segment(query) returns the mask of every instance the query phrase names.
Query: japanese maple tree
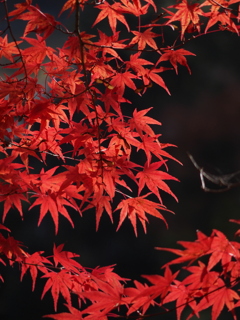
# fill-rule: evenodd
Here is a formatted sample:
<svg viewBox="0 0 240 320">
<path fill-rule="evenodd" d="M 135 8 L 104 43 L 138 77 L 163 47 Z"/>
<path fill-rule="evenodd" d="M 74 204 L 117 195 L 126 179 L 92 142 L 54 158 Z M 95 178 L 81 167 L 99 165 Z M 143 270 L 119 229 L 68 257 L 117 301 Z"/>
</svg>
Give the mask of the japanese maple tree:
<svg viewBox="0 0 240 320">
<path fill-rule="evenodd" d="M 159 219 L 167 226 L 167 213 L 173 212 L 163 204 L 162 193 L 168 193 L 177 201 L 177 197 L 168 185 L 168 180 L 179 181 L 168 172 L 168 161 L 177 161 L 169 152 L 170 143 L 162 143 L 157 129 L 162 123 L 150 116 L 151 106 L 141 109 L 134 103 L 134 96 L 141 96 L 153 86 L 159 86 L 163 95 L 171 93 L 163 77 L 170 70 L 178 74 L 180 66 L 185 67 L 191 75 L 190 63 L 195 53 L 185 49 L 185 43 L 211 32 L 227 31 L 239 34 L 240 0 L 173 1 L 163 8 L 158 0 L 67 0 L 63 4 L 57 1 L 51 4 L 57 13 L 56 17 L 42 10 L 40 1 L 27 0 L 21 3 L 16 2 L 13 9 L 7 0 L 1 0 L 0 5 L 4 18 L 1 22 L 0 39 L 0 65 L 1 69 L 0 88 L 0 200 L 2 204 L 2 221 L 0 227 L 0 263 L 5 267 L 19 265 L 19 280 L 24 281 L 25 274 L 30 273 L 33 291 L 40 277 L 45 281 L 41 299 L 50 290 L 53 302 L 53 313 L 43 317 L 59 320 L 104 320 L 118 317 L 122 318 L 143 319 L 150 316 L 151 307 L 159 308 L 156 315 L 163 315 L 169 311 L 169 302 L 175 302 L 176 319 L 180 320 L 184 309 L 189 310 L 187 319 L 200 315 L 202 310 L 211 308 L 211 320 L 217 319 L 225 306 L 236 320 L 236 310 L 240 305 L 239 287 L 240 277 L 240 242 L 230 241 L 220 230 L 215 230 L 208 236 L 199 231 L 194 242 L 179 241 L 183 249 L 155 248 L 175 253 L 178 257 L 163 266 L 163 273 L 158 275 L 144 275 L 142 282 L 126 279 L 115 272 L 113 266 L 89 268 L 80 264 L 79 254 L 64 250 L 64 244 L 52 244 L 52 255 L 46 255 L 44 251 L 28 252 L 27 248 L 11 234 L 6 222 L 15 209 L 23 219 L 26 211 L 38 208 L 39 213 L 38 226 L 46 216 L 51 216 L 56 235 L 62 227 L 60 218 L 61 214 L 72 227 L 78 228 L 73 218 L 74 210 L 79 216 L 94 211 L 96 216 L 96 232 L 103 216 L 107 214 L 112 222 L 118 219 L 117 231 L 128 219 L 136 236 L 141 226 L 146 234 L 149 215 Z M 82 23 L 83 14 L 88 16 L 92 26 L 91 33 Z M 65 301 L 66 311 L 58 313 L 60 298 Z M 63 16 L 72 21 L 71 28 L 63 24 Z M 20 24 L 24 25 L 22 35 L 16 30 Z M 171 269 L 174 264 L 180 265 L 178 271 Z M 167 41 L 169 34 L 176 40 Z M 54 36 L 59 40 L 56 46 Z"/>
</svg>

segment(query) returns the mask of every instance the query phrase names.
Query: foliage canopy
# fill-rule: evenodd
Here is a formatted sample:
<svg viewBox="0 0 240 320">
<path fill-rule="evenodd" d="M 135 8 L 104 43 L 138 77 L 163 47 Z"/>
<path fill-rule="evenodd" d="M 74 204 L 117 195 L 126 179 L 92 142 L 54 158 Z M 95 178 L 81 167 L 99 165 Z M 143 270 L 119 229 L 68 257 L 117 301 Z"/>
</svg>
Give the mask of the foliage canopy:
<svg viewBox="0 0 240 320">
<path fill-rule="evenodd" d="M 0 36 L 0 64 L 1 68 L 0 89 L 0 200 L 3 204 L 2 220 L 0 238 L 1 263 L 5 266 L 19 265 L 21 281 L 26 273 L 30 272 L 33 291 L 39 276 L 46 280 L 41 297 L 51 291 L 55 313 L 58 309 L 59 296 L 63 297 L 68 311 L 44 316 L 55 320 L 93 319 L 103 320 L 116 317 L 142 319 L 147 316 L 150 306 L 160 307 L 159 315 L 168 312 L 168 303 L 174 301 L 176 305 L 176 318 L 180 320 L 183 310 L 189 306 L 191 310 L 187 319 L 210 307 L 212 320 L 217 319 L 225 306 L 236 319 L 235 310 L 239 305 L 240 244 L 236 241 L 229 241 L 222 232 L 214 229 L 210 237 L 198 231 L 194 242 L 178 242 L 184 249 L 156 248 L 169 251 L 179 256 L 163 266 L 163 275 L 144 275 L 145 283 L 136 281 L 128 285 L 128 281 L 115 273 L 113 266 L 101 267 L 90 270 L 75 260 L 80 255 L 64 250 L 64 245 L 53 245 L 53 255 L 47 258 L 42 251 L 29 253 L 23 245 L 12 236 L 4 223 L 14 208 L 24 218 L 24 212 L 35 207 L 39 208 L 39 226 L 46 215 L 51 215 L 56 235 L 61 227 L 58 220 L 61 214 L 74 227 L 71 208 L 81 215 L 93 208 L 96 214 L 96 230 L 104 213 L 112 220 L 118 215 L 117 231 L 127 219 L 131 222 L 136 237 L 139 229 L 138 220 L 146 233 L 149 214 L 164 221 L 166 225 L 165 212 L 172 212 L 163 204 L 161 195 L 164 191 L 177 200 L 176 196 L 167 184 L 168 180 L 179 180 L 168 173 L 167 161 L 178 161 L 167 151 L 171 144 L 162 143 L 155 129 L 162 124 L 148 115 L 151 108 L 140 110 L 134 106 L 134 95 L 141 96 L 154 85 L 158 85 L 164 94 L 171 94 L 164 80 L 164 74 L 171 69 L 177 74 L 181 65 L 191 74 L 189 61 L 195 54 L 184 48 L 185 43 L 211 32 L 226 31 L 239 34 L 240 24 L 239 0 L 173 1 L 173 5 L 163 8 L 155 0 L 117 0 L 113 1 L 69 0 L 58 8 L 59 15 L 55 17 L 41 10 L 41 1 L 37 5 L 31 0 L 15 4 L 11 11 L 7 0 L 1 0 L 0 5 L 4 15 Z M 92 33 L 87 33 L 81 20 L 86 11 L 92 21 Z M 74 24 L 71 29 L 64 26 L 60 17 L 67 14 Z M 25 24 L 22 36 L 15 36 L 19 20 Z M 172 264 L 188 263 L 174 274 L 171 268 Z M 122 106 L 128 106 L 132 116 L 124 114 Z M 53 37 L 58 37 L 61 44 L 54 45 Z M 180 270 L 185 270 L 185 277 L 179 276 Z M 56 159 L 57 165 L 51 166 L 52 159 Z M 73 296 L 77 297 L 78 303 L 73 300 Z"/>
</svg>

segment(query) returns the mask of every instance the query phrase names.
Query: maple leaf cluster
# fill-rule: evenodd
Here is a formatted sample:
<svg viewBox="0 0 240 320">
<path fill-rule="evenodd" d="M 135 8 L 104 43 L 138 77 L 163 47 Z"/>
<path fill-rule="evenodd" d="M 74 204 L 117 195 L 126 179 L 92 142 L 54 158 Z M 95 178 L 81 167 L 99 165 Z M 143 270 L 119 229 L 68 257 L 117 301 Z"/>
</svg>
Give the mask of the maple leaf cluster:
<svg viewBox="0 0 240 320">
<path fill-rule="evenodd" d="M 225 306 L 232 312 L 233 319 L 237 320 L 235 309 L 240 307 L 239 285 L 240 269 L 240 243 L 235 241 L 229 241 L 223 233 L 214 229 L 210 237 L 198 231 L 196 240 L 191 242 L 179 241 L 179 243 L 184 249 L 155 248 L 159 250 L 165 250 L 180 256 L 163 266 L 164 270 L 163 275 L 142 275 L 147 283 L 136 281 L 131 285 L 125 285 L 130 280 L 122 278 L 114 272 L 114 266 L 110 266 L 92 269 L 83 267 L 80 263 L 75 260 L 80 255 L 63 250 L 63 245 L 54 246 L 52 256 L 45 258 L 42 251 L 30 254 L 23 250 L 23 245 L 11 237 L 0 236 L 2 254 L 7 258 L 10 265 L 17 263 L 21 266 L 21 281 L 28 270 L 32 278 L 32 290 L 34 290 L 38 274 L 42 273 L 42 278 L 47 279 L 42 294 L 42 299 L 50 289 L 53 299 L 55 312 L 57 311 L 58 301 L 61 295 L 65 301 L 68 312 L 46 315 L 45 317 L 55 319 L 106 319 L 106 317 L 117 317 L 120 311 L 128 316 L 137 313 L 140 318 L 144 316 L 150 307 L 157 306 L 162 310 L 158 314 L 164 315 L 168 310 L 169 302 L 176 301 L 176 318 L 180 320 L 182 312 L 187 307 L 191 309 L 187 319 L 195 315 L 199 316 L 199 312 L 211 307 L 212 320 L 216 320 Z M 171 265 L 178 264 L 188 262 L 188 265 L 181 270 L 174 273 L 170 270 Z M 77 296 L 81 309 L 72 306 L 72 295 Z M 0 228 L 8 232 L 11 231 L 0 224 Z M 206 256 L 205 263 L 200 260 Z M 4 260 L 0 261 L 5 264 Z"/>
<path fill-rule="evenodd" d="M 127 218 L 130 222 L 136 236 L 138 231 L 138 220 L 146 233 L 149 214 L 167 223 L 162 212 L 169 211 L 162 202 L 162 191 L 177 199 L 165 180 L 178 180 L 167 172 L 167 160 L 176 160 L 165 149 L 172 145 L 160 142 L 160 134 L 153 130 L 162 124 L 148 115 L 151 109 L 138 110 L 129 100 L 129 92 L 141 96 L 155 84 L 171 94 L 162 76 L 166 71 L 173 70 L 178 74 L 180 64 L 191 73 L 186 56 L 195 56 L 195 54 L 183 48 L 185 43 L 206 33 L 226 30 L 239 34 L 239 14 L 236 7 L 240 0 L 192 2 L 183 0 L 162 9 L 155 0 L 126 0 L 110 1 L 68 0 L 60 9 L 58 18 L 41 11 L 41 7 L 29 0 L 15 4 L 14 10 L 9 10 L 7 1 L 1 1 L 1 9 L 5 14 L 5 22 L 0 35 L 0 66 L 2 70 L 0 81 L 0 200 L 3 204 L 2 223 L 14 208 L 24 217 L 24 211 L 39 206 L 39 225 L 47 214 L 51 215 L 57 234 L 59 229 L 59 215 L 64 216 L 74 228 L 69 208 L 73 209 L 81 215 L 93 208 L 96 214 L 96 230 L 105 212 L 113 222 L 113 215 L 119 214 L 118 230 Z M 24 249 L 22 244 L 9 235 L 10 230 L 2 224 L 0 237 L 1 264 L 20 264 L 21 278 L 30 271 L 33 291 L 39 274 L 47 280 L 41 297 L 50 289 L 56 312 L 60 293 L 64 299 L 69 312 L 47 316 L 53 319 L 106 319 L 117 314 L 118 310 L 124 310 L 127 316 L 136 312 L 142 317 L 152 305 L 161 306 L 175 300 L 178 320 L 184 308 L 189 305 L 193 313 L 188 317 L 212 306 L 212 320 L 216 319 L 225 304 L 232 313 L 238 305 L 239 296 L 232 288 L 238 284 L 239 256 L 239 243 L 229 241 L 217 230 L 209 237 L 198 232 L 198 240 L 190 244 L 183 243 L 186 251 L 168 249 L 181 257 L 165 265 L 164 276 L 145 276 L 151 285 L 134 282 L 134 287 L 126 286 L 126 280 L 115 273 L 112 266 L 89 270 L 73 259 L 79 255 L 63 250 L 63 245 L 54 246 L 52 257 L 45 257 L 43 251 L 30 254 Z M 187 270 L 192 274 L 181 281 L 176 279 L 178 274 L 171 272 L 169 265 L 198 259 L 204 255 L 210 255 L 208 265 L 201 262 L 196 266 L 188 266 Z M 87 10 L 91 10 L 93 32 L 89 33 L 80 26 L 81 16 Z M 71 31 L 61 23 L 61 16 L 67 12 L 74 21 L 74 27 Z M 25 23 L 24 30 L 18 42 L 12 26 L 20 21 Z M 173 44 L 166 44 L 164 39 L 169 30 L 178 34 Z M 80 303 L 91 302 L 84 308 L 74 308 L 71 295 L 77 295 Z M 61 43 L 56 47 L 51 47 L 52 35 L 57 35 Z M 123 106 L 128 106 L 132 115 L 127 117 L 123 112 Z M 211 270 L 220 262 L 222 272 Z M 50 159 L 56 159 L 57 166 L 50 167 Z M 100 28 L 103 20 L 109 26 Z"/>
</svg>

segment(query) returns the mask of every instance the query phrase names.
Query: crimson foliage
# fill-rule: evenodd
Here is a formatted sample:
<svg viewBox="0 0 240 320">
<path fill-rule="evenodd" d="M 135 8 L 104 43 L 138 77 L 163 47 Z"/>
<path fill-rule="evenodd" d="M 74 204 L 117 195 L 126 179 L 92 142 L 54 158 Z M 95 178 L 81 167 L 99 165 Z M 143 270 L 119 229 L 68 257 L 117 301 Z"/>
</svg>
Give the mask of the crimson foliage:
<svg viewBox="0 0 240 320">
<path fill-rule="evenodd" d="M 74 223 L 68 208 L 72 208 L 81 216 L 93 208 L 96 214 L 96 230 L 104 212 L 113 221 L 113 215 L 118 216 L 117 231 L 128 218 L 137 237 L 138 231 L 138 219 L 146 233 L 149 214 L 166 223 L 165 213 L 170 211 L 162 202 L 161 193 L 165 192 L 177 199 L 165 181 L 178 179 L 168 173 L 167 160 L 178 161 L 165 150 L 172 145 L 162 143 L 153 128 L 162 124 L 148 115 L 150 108 L 138 110 L 134 104 L 133 94 L 141 96 L 154 85 L 160 86 L 164 94 L 171 94 L 164 80 L 165 71 L 173 70 L 178 74 L 179 64 L 191 71 L 187 59 L 196 54 L 184 49 L 185 42 L 211 32 L 227 31 L 239 34 L 239 0 L 211 0 L 190 3 L 186 0 L 178 1 L 163 9 L 155 0 L 118 0 L 114 1 L 68 0 L 59 9 L 59 18 L 41 10 L 41 1 L 38 6 L 30 0 L 15 4 L 14 10 L 9 10 L 7 0 L 1 0 L 1 6 L 5 19 L 0 38 L 0 53 L 2 73 L 0 81 L 0 200 L 3 204 L 2 220 L 0 238 L 1 263 L 6 266 L 19 265 L 21 281 L 26 273 L 30 272 L 33 291 L 39 276 L 46 280 L 41 298 L 50 290 L 55 312 L 57 312 L 59 295 L 64 299 L 68 311 L 45 316 L 57 320 L 91 319 L 100 320 L 121 317 L 144 318 L 151 306 L 159 307 L 159 314 L 167 312 L 168 303 L 175 300 L 177 320 L 187 306 L 192 310 L 187 319 L 210 307 L 212 320 L 217 319 L 225 305 L 235 317 L 235 309 L 240 306 L 238 290 L 240 266 L 240 244 L 229 240 L 217 229 L 209 236 L 198 231 L 196 242 L 179 242 L 184 249 L 156 248 L 169 251 L 180 256 L 165 265 L 163 275 L 145 275 L 146 283 L 134 282 L 128 285 L 128 281 L 115 273 L 113 266 L 88 269 L 75 260 L 80 255 L 64 250 L 64 245 L 53 246 L 53 255 L 47 258 L 42 251 L 30 254 L 22 244 L 10 235 L 10 231 L 3 223 L 14 207 L 23 218 L 25 209 L 39 208 L 39 225 L 47 214 L 52 217 L 56 235 L 60 229 L 59 216 L 63 215 L 74 228 Z M 91 13 L 93 30 L 92 34 L 88 34 L 80 22 L 86 11 Z M 170 265 L 186 262 L 185 277 L 171 271 Z M 19 19 L 25 23 L 23 35 L 18 39 L 13 28 Z M 74 24 L 71 30 L 62 24 L 61 17 L 67 11 Z M 176 39 L 172 45 L 166 45 L 165 37 L 171 30 Z M 57 36 L 62 42 L 61 46 L 53 47 L 53 36 Z M 58 158 L 59 166 L 51 167 L 50 158 Z M 123 114 L 123 108 L 126 104 L 131 111 L 131 116 Z M 140 162 L 136 162 L 136 155 L 141 155 Z M 78 303 L 71 299 L 77 297 Z"/>
</svg>

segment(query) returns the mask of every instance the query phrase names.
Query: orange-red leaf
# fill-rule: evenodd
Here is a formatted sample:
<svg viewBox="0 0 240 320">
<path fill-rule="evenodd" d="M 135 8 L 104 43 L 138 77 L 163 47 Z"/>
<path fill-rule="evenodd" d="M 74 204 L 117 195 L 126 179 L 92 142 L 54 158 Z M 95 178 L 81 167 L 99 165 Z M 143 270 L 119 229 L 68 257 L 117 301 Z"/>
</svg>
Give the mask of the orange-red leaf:
<svg viewBox="0 0 240 320">
<path fill-rule="evenodd" d="M 197 3 L 190 4 L 188 0 L 183 0 L 179 2 L 175 5 L 167 7 L 177 9 L 177 10 L 173 16 L 168 20 L 166 24 L 169 25 L 174 21 L 180 21 L 181 27 L 181 41 L 184 37 L 184 35 L 190 23 L 192 23 L 198 31 L 199 33 L 200 31 L 200 20 L 199 16 L 204 15 L 203 11 L 201 9 L 199 4 Z"/>
<path fill-rule="evenodd" d="M 60 292 L 69 305 L 71 305 L 71 300 L 70 289 L 71 291 L 73 285 L 72 280 L 72 275 L 67 271 L 63 269 L 59 272 L 49 272 L 43 275 L 42 278 L 48 278 L 48 279 L 44 287 L 42 294 L 41 299 L 43 298 L 47 291 L 51 289 L 51 292 L 54 303 L 54 309 L 56 312 L 57 308 L 57 304 L 59 297 Z"/>
<path fill-rule="evenodd" d="M 219 278 L 211 288 L 213 292 L 209 292 L 209 294 L 202 298 L 202 299 L 199 303 L 194 309 L 194 313 L 197 313 L 203 310 L 212 306 L 211 318 L 212 320 L 216 320 L 220 314 L 224 306 L 226 306 L 227 307 L 229 311 L 233 311 L 234 307 L 235 307 L 234 302 L 234 300 L 239 300 L 240 298 L 236 291 L 233 290 L 227 287 L 223 280 Z M 236 314 L 235 316 L 233 312 L 232 313 L 234 320 L 237 320 Z"/>
<path fill-rule="evenodd" d="M 123 14 L 121 13 L 124 12 L 124 11 L 120 3 L 116 2 L 114 4 L 110 4 L 106 1 L 104 1 L 104 2 L 96 6 L 97 8 L 101 10 L 93 25 L 94 26 L 102 20 L 106 18 L 107 17 L 111 28 L 113 33 L 117 32 L 116 31 L 117 20 L 121 21 L 126 27 L 128 30 L 129 32 L 130 30 L 128 24 Z"/>
<path fill-rule="evenodd" d="M 211 245 L 212 241 L 212 237 L 208 237 L 204 234 L 198 230 L 197 234 L 197 238 L 198 239 L 193 242 L 183 241 L 178 241 L 178 243 L 186 249 L 182 249 L 184 250 L 167 248 L 156 247 L 157 250 L 163 250 L 171 252 L 180 256 L 180 257 L 173 260 L 167 263 L 166 265 L 177 264 L 182 263 L 186 261 L 194 261 L 200 257 L 210 253 Z"/>
<path fill-rule="evenodd" d="M 157 209 L 166 210 L 164 211 L 172 212 L 168 210 L 167 211 L 166 207 L 158 203 L 145 199 L 149 194 L 139 197 L 133 198 L 129 198 L 121 201 L 115 210 L 121 210 L 120 212 L 120 216 L 119 223 L 117 229 L 118 230 L 121 226 L 124 220 L 128 217 L 133 227 L 136 237 L 137 235 L 137 218 L 139 219 L 142 225 L 145 232 L 146 234 L 146 222 L 148 222 L 148 220 L 146 216 L 146 212 L 147 213 L 160 219 L 164 221 L 167 226 L 167 224 L 165 219 L 162 215 Z"/>
<path fill-rule="evenodd" d="M 163 171 L 157 170 L 166 162 L 160 161 L 159 162 L 151 163 L 149 166 L 147 162 L 144 167 L 144 170 L 140 172 L 136 175 L 136 178 L 139 179 L 139 195 L 144 187 L 145 186 L 147 186 L 149 190 L 155 194 L 158 198 L 161 203 L 162 201 L 158 189 L 160 189 L 168 193 L 172 196 L 177 200 L 177 198 L 173 193 L 168 186 L 163 180 L 174 180 L 178 181 L 179 180 L 175 178 L 167 173 Z"/>
<path fill-rule="evenodd" d="M 131 41 L 129 44 L 130 46 L 137 43 L 138 44 L 138 48 L 139 50 L 143 50 L 146 46 L 147 45 L 156 50 L 158 49 L 158 48 L 155 41 L 152 39 L 155 37 L 157 37 L 161 35 L 151 32 L 152 28 L 149 28 L 144 31 L 145 32 L 132 31 L 132 32 L 135 36 Z"/>
<path fill-rule="evenodd" d="M 54 314 L 45 315 L 42 317 L 47 318 L 51 318 L 55 320 L 81 320 L 82 318 L 82 314 L 78 309 L 71 307 L 73 306 L 68 306 L 69 310 L 72 313 L 62 312 L 64 313 Z"/>
<path fill-rule="evenodd" d="M 63 251 L 64 244 L 57 246 L 54 243 L 53 254 L 53 258 L 55 265 L 55 267 L 58 267 L 58 264 L 61 264 L 61 268 L 62 267 L 70 271 L 79 272 L 82 268 L 82 266 L 76 261 L 72 259 L 75 258 L 79 257 L 79 255 L 68 251 Z"/>
<path fill-rule="evenodd" d="M 30 206 L 29 210 L 33 207 L 37 205 L 40 205 L 40 214 L 39 218 L 38 225 L 40 225 L 42 220 L 47 213 L 49 211 L 52 217 L 55 227 L 55 232 L 57 235 L 59 223 L 59 214 L 61 214 L 66 217 L 72 226 L 73 227 L 75 226 L 74 225 L 71 218 L 66 209 L 63 205 L 65 205 L 73 207 L 70 202 L 66 201 L 64 198 L 53 193 L 49 193 L 51 194 L 41 194 L 31 196 L 33 197 L 37 197 L 37 198 L 34 203 Z"/>
<path fill-rule="evenodd" d="M 16 44 L 19 44 L 23 41 L 12 42 L 8 42 L 8 35 L 4 35 L 6 36 L 4 38 L 0 37 L 0 60 L 3 56 L 12 62 L 14 61 L 13 56 L 14 54 L 18 54 L 19 52 L 18 47 L 17 49 Z"/>
<path fill-rule="evenodd" d="M 138 111 L 136 109 L 134 110 L 132 119 L 130 119 L 130 126 L 131 128 L 136 130 L 141 137 L 143 136 L 143 132 L 148 134 L 150 136 L 155 136 L 155 134 L 151 127 L 150 128 L 149 124 L 161 125 L 162 124 L 158 121 L 150 117 L 146 116 L 146 113 L 153 108 L 149 108 L 144 110 Z"/>
<path fill-rule="evenodd" d="M 188 70 L 191 75 L 191 71 L 187 63 L 187 61 L 184 55 L 191 55 L 195 56 L 195 54 L 191 53 L 191 52 L 184 49 L 180 49 L 176 50 L 167 49 L 163 55 L 160 58 L 157 63 L 157 64 L 161 62 L 162 61 L 169 61 L 172 65 L 174 68 L 176 72 L 177 75 L 178 73 L 178 68 L 177 63 L 178 63 L 184 66 L 188 69 Z"/>
<path fill-rule="evenodd" d="M 169 95 L 171 95 L 169 90 L 166 85 L 162 77 L 157 74 L 160 73 L 169 69 L 161 67 L 159 68 L 153 68 L 146 70 L 148 69 L 145 69 L 145 73 L 143 77 L 143 81 L 145 86 L 149 86 L 153 80 L 153 82 L 154 82 L 166 90 Z"/>
<path fill-rule="evenodd" d="M 42 256 L 43 251 L 39 252 L 36 252 L 31 255 L 28 255 L 22 259 L 21 270 L 21 274 L 20 279 L 22 282 L 23 277 L 27 271 L 28 270 L 29 270 L 31 275 L 32 281 L 32 292 L 35 288 L 35 285 L 38 273 L 38 271 L 40 271 L 44 273 L 47 273 L 47 267 L 43 264 L 47 263 L 46 264 L 50 265 L 52 264 L 51 261 L 46 258 Z"/>
</svg>

